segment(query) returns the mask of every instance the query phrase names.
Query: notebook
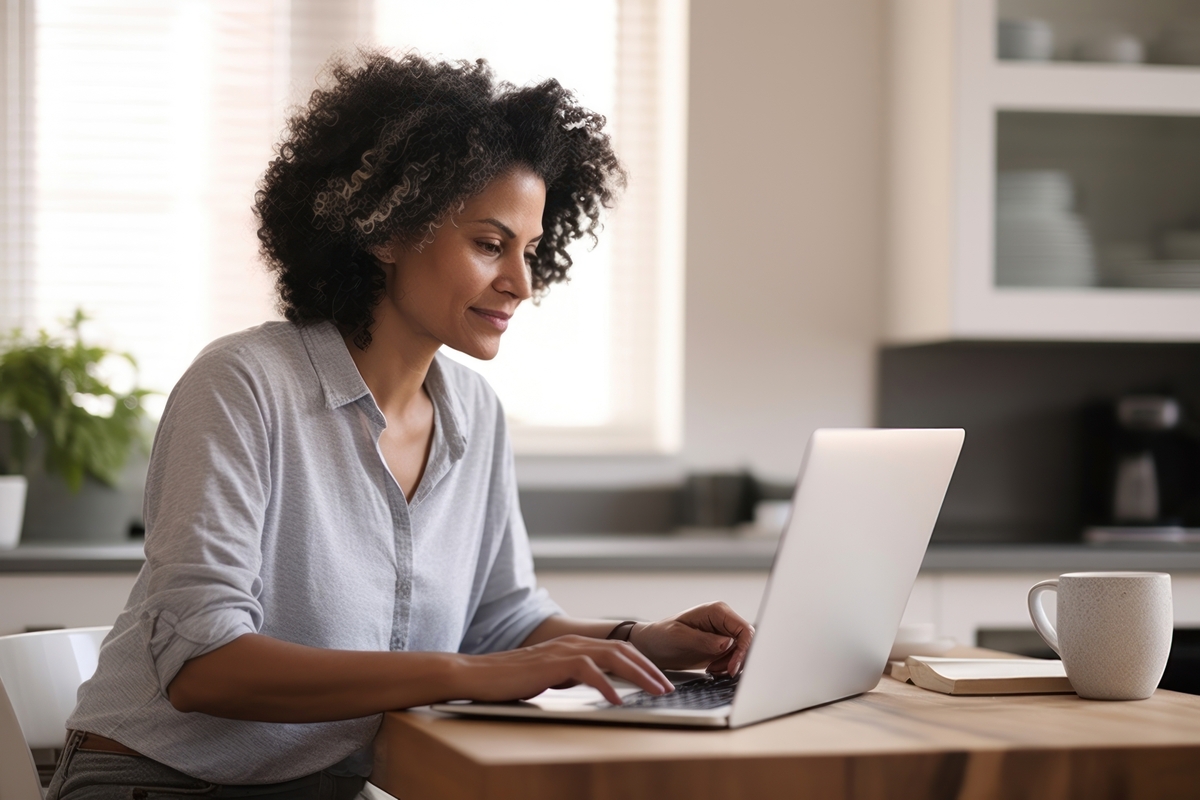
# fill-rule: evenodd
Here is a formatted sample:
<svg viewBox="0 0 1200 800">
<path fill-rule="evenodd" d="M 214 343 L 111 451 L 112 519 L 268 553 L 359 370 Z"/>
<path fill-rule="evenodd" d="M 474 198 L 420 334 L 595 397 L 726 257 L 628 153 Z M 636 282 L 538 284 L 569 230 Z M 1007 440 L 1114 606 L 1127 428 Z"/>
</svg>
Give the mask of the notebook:
<svg viewBox="0 0 1200 800">
<path fill-rule="evenodd" d="M 905 662 L 908 680 L 915 685 L 928 690 L 954 695 L 980 695 L 1058 693 L 1070 693 L 1074 691 L 1066 675 L 1062 662 L 1057 660 L 1013 658 L 1009 659 L 953 658 L 909 656 Z M 893 677 L 900 678 L 893 669 Z"/>
</svg>

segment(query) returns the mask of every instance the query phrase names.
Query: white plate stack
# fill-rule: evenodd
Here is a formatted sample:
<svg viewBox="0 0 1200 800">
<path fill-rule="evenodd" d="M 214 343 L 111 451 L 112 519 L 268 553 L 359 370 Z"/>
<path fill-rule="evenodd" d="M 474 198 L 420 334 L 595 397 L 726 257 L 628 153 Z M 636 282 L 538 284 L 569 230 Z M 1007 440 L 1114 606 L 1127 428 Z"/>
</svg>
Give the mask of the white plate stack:
<svg viewBox="0 0 1200 800">
<path fill-rule="evenodd" d="M 1108 261 L 1105 271 L 1106 283 L 1120 287 L 1158 289 L 1200 289 L 1200 230 L 1183 228 L 1165 232 L 1157 250 L 1164 258 L 1154 258 L 1155 251 L 1148 242 L 1121 242 L 1109 244 L 1103 251 Z"/>
<path fill-rule="evenodd" d="M 999 171 L 997 179 L 995 278 L 998 286 L 1021 287 L 1088 287 L 1097 284 L 1097 273 L 1092 239 L 1086 224 L 1081 217 L 1073 212 L 1074 192 L 1070 177 L 1064 172 L 1056 170 Z"/>
<path fill-rule="evenodd" d="M 1200 261 L 1187 261 L 1162 260 L 1158 261 L 1136 262 L 1128 264 L 1119 279 L 1119 285 L 1134 288 L 1163 289 L 1200 289 Z"/>
</svg>

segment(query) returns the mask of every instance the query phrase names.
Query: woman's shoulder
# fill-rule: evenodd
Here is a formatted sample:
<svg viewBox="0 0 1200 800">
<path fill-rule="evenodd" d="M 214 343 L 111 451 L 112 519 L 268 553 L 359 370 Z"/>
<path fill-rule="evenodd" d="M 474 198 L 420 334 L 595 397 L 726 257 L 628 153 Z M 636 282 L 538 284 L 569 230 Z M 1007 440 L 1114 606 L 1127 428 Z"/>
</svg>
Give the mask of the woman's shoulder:
<svg viewBox="0 0 1200 800">
<path fill-rule="evenodd" d="M 296 391 L 306 384 L 306 374 L 313 370 L 303 342 L 299 326 L 291 322 L 272 321 L 215 339 L 202 349 L 177 383 L 173 395 L 182 392 L 229 396 L 274 394 L 277 390 Z"/>
<path fill-rule="evenodd" d="M 289 322 L 273 321 L 215 339 L 199 353 L 171 391 L 163 416 L 177 423 L 211 415 L 249 419 L 273 419 L 300 405 L 313 403 L 319 392 L 312 365 L 304 345 L 300 326 Z"/>
<path fill-rule="evenodd" d="M 193 361 L 188 372 L 225 372 L 233 369 L 255 374 L 292 363 L 302 365 L 308 360 L 298 325 L 285 321 L 269 321 L 253 327 L 217 338 L 204 347 Z"/>
</svg>

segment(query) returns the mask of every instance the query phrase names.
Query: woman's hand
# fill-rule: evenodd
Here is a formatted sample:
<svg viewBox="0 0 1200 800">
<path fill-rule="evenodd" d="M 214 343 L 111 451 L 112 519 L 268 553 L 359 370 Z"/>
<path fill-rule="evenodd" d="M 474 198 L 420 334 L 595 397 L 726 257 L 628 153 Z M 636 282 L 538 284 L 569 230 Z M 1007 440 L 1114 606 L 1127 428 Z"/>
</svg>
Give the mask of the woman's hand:
<svg viewBox="0 0 1200 800">
<path fill-rule="evenodd" d="M 597 688 L 610 703 L 618 706 L 622 700 L 604 673 L 616 675 L 657 696 L 673 691 L 673 685 L 652 662 L 631 643 L 571 634 L 512 650 L 477 656 L 463 656 L 457 668 L 455 697 L 486 701 L 501 701 L 530 698 L 549 688 L 563 688 L 582 683 Z"/>
<path fill-rule="evenodd" d="M 640 623 L 634 626 L 629 637 L 631 643 L 661 669 L 694 669 L 705 668 L 709 673 L 737 675 L 741 671 L 754 634 L 754 628 L 722 601 L 697 606 L 672 617 L 654 623 Z"/>
</svg>

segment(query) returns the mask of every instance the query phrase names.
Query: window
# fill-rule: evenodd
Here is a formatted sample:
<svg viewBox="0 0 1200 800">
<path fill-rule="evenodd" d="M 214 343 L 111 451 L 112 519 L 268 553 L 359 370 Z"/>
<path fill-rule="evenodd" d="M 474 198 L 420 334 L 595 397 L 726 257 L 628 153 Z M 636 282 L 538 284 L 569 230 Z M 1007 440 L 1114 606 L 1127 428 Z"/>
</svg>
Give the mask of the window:
<svg viewBox="0 0 1200 800">
<path fill-rule="evenodd" d="M 271 143 L 281 123 L 280 71 L 288 66 L 276 43 L 282 18 L 269 0 L 181 0 L 169 3 L 152 0 L 8 0 L 9 42 L 18 28 L 24 47 L 11 49 L 6 111 L 11 128 L 20 127 L 25 149 L 5 162 L 8 187 L 23 177 L 22 196 L 11 203 L 5 233 L 25 240 L 21 252 L 11 247 L 4 262 L 6 326 L 53 327 L 79 305 L 94 317 L 93 334 L 137 356 L 144 385 L 167 392 L 195 355 L 210 339 L 273 317 L 270 282 L 257 260 L 251 205 L 256 180 L 271 154 Z"/>
<path fill-rule="evenodd" d="M 510 0 L 498 17 L 494 5 L 474 0 L 448 4 L 395 0 L 4 0 L 3 196 L 1 201 L 0 326 L 51 327 L 78 305 L 90 312 L 99 337 L 138 356 L 144 384 L 166 392 L 206 341 L 274 316 L 269 278 L 259 265 L 251 206 L 254 188 L 285 118 L 286 103 L 305 98 L 327 54 L 365 41 L 447 57 L 487 57 L 502 78 L 519 83 L 552 75 L 578 92 L 582 101 L 609 117 L 618 149 L 631 173 L 631 184 L 594 251 L 580 242 L 571 283 L 554 287 L 539 308 L 522 308 L 495 362 L 470 364 L 487 376 L 505 403 L 518 453 L 653 452 L 675 448 L 680 430 L 686 15 L 685 0 L 607 0 L 566 4 L 549 0 Z"/>
</svg>

